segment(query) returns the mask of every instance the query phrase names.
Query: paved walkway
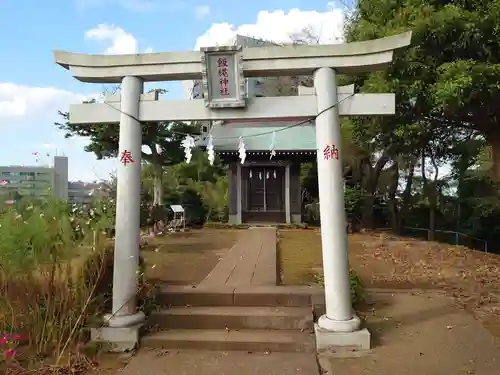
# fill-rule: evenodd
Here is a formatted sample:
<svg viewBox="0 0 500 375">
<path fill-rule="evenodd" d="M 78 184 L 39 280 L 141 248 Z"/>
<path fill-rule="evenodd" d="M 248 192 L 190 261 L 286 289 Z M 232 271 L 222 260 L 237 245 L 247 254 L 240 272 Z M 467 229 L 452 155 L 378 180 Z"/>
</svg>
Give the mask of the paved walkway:
<svg viewBox="0 0 500 375">
<path fill-rule="evenodd" d="M 239 240 L 231 249 L 225 257 L 221 259 L 217 265 L 199 285 L 201 287 L 219 287 L 223 285 L 230 286 L 239 286 L 276 285 L 277 281 L 277 254 L 276 247 L 277 237 L 276 228 L 270 227 L 259 227 L 250 229 L 242 232 Z"/>
<path fill-rule="evenodd" d="M 295 374 L 318 375 L 318 367 L 315 353 L 257 353 L 232 351 L 228 352 L 214 351 L 170 350 L 154 350 L 140 349 L 127 366 L 122 370 L 121 375 L 224 375 L 288 375 Z M 221 286 L 242 287 L 249 291 L 267 286 L 277 286 L 277 237 L 276 228 L 259 227 L 243 231 L 239 240 L 201 283 L 195 289 L 220 289 Z"/>
<path fill-rule="evenodd" d="M 250 353 L 233 351 L 229 352 L 207 351 L 160 351 L 156 350 L 146 351 L 141 350 L 130 362 L 120 375 L 296 375 L 318 375 L 318 367 L 315 353 Z"/>
</svg>

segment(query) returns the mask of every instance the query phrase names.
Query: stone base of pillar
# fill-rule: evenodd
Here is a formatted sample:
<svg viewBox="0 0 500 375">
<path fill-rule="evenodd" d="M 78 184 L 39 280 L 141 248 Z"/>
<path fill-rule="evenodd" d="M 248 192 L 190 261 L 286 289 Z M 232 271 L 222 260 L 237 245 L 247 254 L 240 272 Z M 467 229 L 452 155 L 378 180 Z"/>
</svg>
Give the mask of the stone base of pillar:
<svg viewBox="0 0 500 375">
<path fill-rule="evenodd" d="M 316 346 L 318 353 L 328 356 L 343 357 L 348 357 L 357 356 L 369 350 L 371 346 L 370 333 L 366 328 L 360 329 L 360 319 L 355 315 L 350 321 L 333 321 L 324 315 L 319 318 L 318 322 L 315 326 Z"/>
<path fill-rule="evenodd" d="M 131 315 L 115 316 L 108 314 L 104 316 L 104 320 L 107 325 L 97 328 L 91 328 L 91 341 L 110 345 L 107 349 L 110 352 L 126 352 L 135 349 L 139 343 L 140 334 L 140 330 L 145 321 L 145 315 L 141 310 L 135 314 Z"/>
<path fill-rule="evenodd" d="M 361 325 L 361 320 L 354 313 L 350 320 L 335 320 L 328 318 L 326 314 L 323 315 L 318 318 L 318 326 L 328 331 L 337 332 L 351 332 L 358 331 Z"/>
<path fill-rule="evenodd" d="M 241 224 L 237 221 L 239 221 L 239 218 L 237 214 L 229 214 L 228 219 L 228 224 L 232 225 L 236 225 Z"/>
<path fill-rule="evenodd" d="M 140 323 L 127 327 L 107 327 L 91 328 L 91 342 L 100 343 L 105 344 L 104 349 L 109 352 L 114 352 L 121 353 L 133 350 L 139 345 L 139 336 L 140 330 L 144 323 Z"/>
<path fill-rule="evenodd" d="M 114 327 L 119 328 L 132 326 L 144 322 L 146 318 L 144 312 L 138 311 L 137 313 L 130 315 L 118 315 L 106 314 L 104 317 L 104 322 L 110 327 Z"/>
<path fill-rule="evenodd" d="M 302 215 L 300 214 L 291 214 L 291 222 L 292 224 L 296 224 L 298 225 L 302 224 Z"/>
</svg>

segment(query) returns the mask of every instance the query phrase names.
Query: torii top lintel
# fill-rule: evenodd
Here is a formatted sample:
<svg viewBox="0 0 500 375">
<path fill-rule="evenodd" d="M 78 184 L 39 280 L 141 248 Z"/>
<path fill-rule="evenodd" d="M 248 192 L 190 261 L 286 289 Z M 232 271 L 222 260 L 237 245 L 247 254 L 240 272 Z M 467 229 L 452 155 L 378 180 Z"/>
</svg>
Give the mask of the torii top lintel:
<svg viewBox="0 0 500 375">
<path fill-rule="evenodd" d="M 340 74 L 367 72 L 385 69 L 392 60 L 394 50 L 408 46 L 411 41 L 411 31 L 401 34 L 373 40 L 351 43 L 328 45 L 303 45 L 273 46 L 246 48 L 242 50 L 244 77 L 288 76 L 312 74 L 316 69 L 323 67 L 330 67 L 336 69 Z M 202 79 L 201 51 L 181 52 L 171 52 L 136 54 L 120 55 L 101 55 L 79 54 L 63 51 L 54 51 L 55 62 L 67 69 L 71 70 L 73 76 L 82 82 L 101 83 L 118 83 L 126 76 L 136 76 L 141 77 L 146 81 L 166 81 Z"/>
</svg>

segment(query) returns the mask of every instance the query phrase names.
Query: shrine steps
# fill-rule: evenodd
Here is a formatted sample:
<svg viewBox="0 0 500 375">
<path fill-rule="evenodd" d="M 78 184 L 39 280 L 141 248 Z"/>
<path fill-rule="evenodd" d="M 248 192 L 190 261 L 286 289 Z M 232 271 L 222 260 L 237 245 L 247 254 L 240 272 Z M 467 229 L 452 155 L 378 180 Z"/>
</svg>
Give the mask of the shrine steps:
<svg viewBox="0 0 500 375">
<path fill-rule="evenodd" d="M 197 349 L 229 351 L 233 350 L 255 352 L 313 352 L 315 348 L 315 338 L 313 332 L 313 304 L 315 295 L 322 295 L 321 291 L 314 288 L 277 286 L 279 278 L 276 245 L 276 228 L 254 228 L 241 232 L 239 240 L 206 277 L 196 286 L 163 286 L 159 295 L 161 309 L 148 317 L 148 333 L 140 340 L 143 346 L 168 349 Z"/>
<path fill-rule="evenodd" d="M 149 320 L 150 324 L 160 329 L 206 329 L 210 330 L 217 329 L 235 330 L 250 329 L 283 330 L 293 330 L 308 331 L 312 332 L 313 328 L 312 310 L 307 307 L 272 307 L 214 306 L 200 307 L 175 307 L 159 311 L 153 314 Z"/>
<path fill-rule="evenodd" d="M 233 331 L 227 331 L 223 329 L 215 330 L 178 330 L 165 331 L 148 335 L 142 339 L 142 345 L 146 347 L 166 349 L 188 349 L 207 350 L 230 351 L 265 352 L 304 352 L 311 353 L 315 352 L 315 343 L 313 335 L 300 332 L 288 331 L 251 330 Z"/>
<path fill-rule="evenodd" d="M 313 319 L 312 298 L 316 291 L 314 288 L 302 287 L 269 286 L 253 287 L 221 287 L 219 290 L 178 286 L 162 288 L 161 299 L 164 308 L 152 314 L 148 319 L 149 333 L 141 339 L 141 344 L 147 347 L 169 349 L 196 349 L 229 351 L 234 350 L 254 352 L 315 352 L 315 341 L 313 331 Z"/>
<path fill-rule="evenodd" d="M 321 288 L 305 286 L 283 286 L 269 285 L 233 286 L 225 285 L 219 287 L 173 286 L 165 286 L 161 288 L 159 296 L 159 301 L 162 307 L 179 306 L 275 306 L 298 307 L 308 307 L 312 306 L 314 298 L 320 298 L 324 295 Z"/>
</svg>

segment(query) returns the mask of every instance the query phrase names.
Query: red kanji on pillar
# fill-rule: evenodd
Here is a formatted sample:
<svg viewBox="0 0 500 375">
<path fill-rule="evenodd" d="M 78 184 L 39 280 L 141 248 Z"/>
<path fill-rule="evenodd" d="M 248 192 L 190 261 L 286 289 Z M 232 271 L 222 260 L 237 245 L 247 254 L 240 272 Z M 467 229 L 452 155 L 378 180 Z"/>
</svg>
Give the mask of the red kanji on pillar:
<svg viewBox="0 0 500 375">
<path fill-rule="evenodd" d="M 328 145 L 323 149 L 324 160 L 336 159 L 337 161 L 339 158 L 339 152 L 337 148 L 333 145 Z"/>
<path fill-rule="evenodd" d="M 130 151 L 126 150 L 124 150 L 121 154 L 120 159 L 120 163 L 121 163 L 125 166 L 128 164 L 134 163 L 135 162 Z"/>
</svg>

